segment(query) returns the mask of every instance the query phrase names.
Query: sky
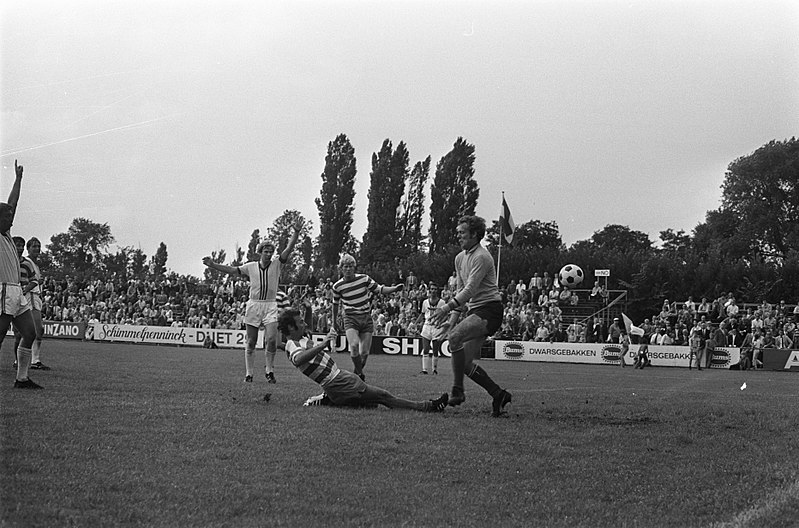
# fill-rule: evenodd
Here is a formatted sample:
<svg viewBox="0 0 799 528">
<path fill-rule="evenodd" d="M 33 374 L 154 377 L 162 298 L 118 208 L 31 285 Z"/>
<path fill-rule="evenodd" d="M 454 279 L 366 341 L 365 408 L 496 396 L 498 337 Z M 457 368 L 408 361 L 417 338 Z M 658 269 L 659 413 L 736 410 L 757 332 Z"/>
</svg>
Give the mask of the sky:
<svg viewBox="0 0 799 528">
<path fill-rule="evenodd" d="M 320 231 L 316 205 L 328 143 L 343 132 L 351 140 L 357 160 L 353 233 L 360 240 L 365 231 L 371 157 L 386 139 L 407 144 L 411 165 L 431 155 L 431 182 L 436 164 L 461 136 L 476 147 L 475 178 L 481 191 L 476 213 L 490 220 L 498 218 L 503 191 L 517 225 L 532 220 L 557 223 L 565 244 L 587 239 L 610 223 L 647 233 L 655 244 L 665 228 L 690 233 L 720 202 L 724 173 L 731 162 L 770 141 L 789 139 L 799 133 L 799 3 L 791 0 L 712 1 L 356 1 L 352 0 L 260 1 L 0 1 L 0 81 L 2 98 L 0 199 L 8 197 L 16 160 L 26 168 L 13 234 L 39 237 L 45 246 L 78 216 L 109 225 L 117 246 L 133 246 L 152 256 L 161 242 L 167 244 L 169 270 L 200 276 L 203 256 L 223 248 L 232 259 L 237 244 L 246 248 L 254 228 L 264 233 L 285 210 L 297 210 Z"/>
</svg>

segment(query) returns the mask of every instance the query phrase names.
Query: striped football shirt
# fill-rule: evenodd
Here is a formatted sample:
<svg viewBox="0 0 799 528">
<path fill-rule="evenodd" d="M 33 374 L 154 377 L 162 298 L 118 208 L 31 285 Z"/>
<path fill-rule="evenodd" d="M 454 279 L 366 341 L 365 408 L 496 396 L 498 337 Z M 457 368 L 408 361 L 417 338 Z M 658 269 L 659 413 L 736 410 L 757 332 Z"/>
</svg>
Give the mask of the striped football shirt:
<svg viewBox="0 0 799 528">
<path fill-rule="evenodd" d="M 266 268 L 261 268 L 260 261 L 248 262 L 238 267 L 240 273 L 249 278 L 250 286 L 250 290 L 249 299 L 257 301 L 276 301 L 281 268 L 281 262 L 279 258 L 274 258 Z"/>
<path fill-rule="evenodd" d="M 333 359 L 325 350 L 318 353 L 309 361 L 303 364 L 298 365 L 296 361 L 298 357 L 308 346 L 309 337 L 303 337 L 298 342 L 290 339 L 287 342 L 285 347 L 288 357 L 292 364 L 300 370 L 305 375 L 315 382 L 324 387 L 338 375 L 340 371 Z"/>
<path fill-rule="evenodd" d="M 285 292 L 278 290 L 275 295 L 275 299 L 277 303 L 277 307 L 279 311 L 285 310 L 291 307 L 291 301 L 289 296 Z"/>
<path fill-rule="evenodd" d="M 352 280 L 348 281 L 343 278 L 337 281 L 333 286 L 333 291 L 334 303 L 342 302 L 346 313 L 370 313 L 371 292 L 377 292 L 380 286 L 372 279 L 368 276 L 363 274 L 355 274 Z"/>
<path fill-rule="evenodd" d="M 36 281 L 36 276 L 32 261 L 23 256 L 20 260 L 20 284 L 23 289 L 32 281 Z"/>
</svg>

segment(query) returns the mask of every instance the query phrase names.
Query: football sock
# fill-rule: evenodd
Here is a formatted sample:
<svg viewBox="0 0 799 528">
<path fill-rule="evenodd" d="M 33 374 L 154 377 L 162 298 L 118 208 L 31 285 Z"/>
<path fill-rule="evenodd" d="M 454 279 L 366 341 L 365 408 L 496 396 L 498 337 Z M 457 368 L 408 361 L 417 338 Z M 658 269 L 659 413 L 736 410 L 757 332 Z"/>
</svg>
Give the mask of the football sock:
<svg viewBox="0 0 799 528">
<path fill-rule="evenodd" d="M 453 375 L 453 385 L 462 388 L 464 385 L 464 373 L 466 361 L 464 349 L 460 347 L 460 349 L 451 351 L 452 355 L 451 360 Z"/>
<path fill-rule="evenodd" d="M 368 357 L 368 353 L 364 354 L 362 354 L 364 353 L 360 354 L 361 364 L 362 369 L 366 365 Z"/>
<path fill-rule="evenodd" d="M 17 362 L 17 375 L 16 379 L 22 381 L 28 379 L 28 371 L 31 361 L 31 349 L 20 346 L 17 350 L 18 361 Z"/>
<path fill-rule="evenodd" d="M 254 357 L 253 350 L 249 346 L 245 346 L 245 358 L 246 376 L 252 376 L 253 369 L 254 363 Z"/>
<path fill-rule="evenodd" d="M 36 363 L 40 362 L 41 340 L 35 340 L 32 346 L 32 356 L 31 363 Z"/>
<path fill-rule="evenodd" d="M 422 357 L 422 370 L 423 372 L 427 372 L 429 370 L 430 356 L 423 354 Z"/>
<path fill-rule="evenodd" d="M 438 356 L 432 356 L 432 366 L 433 370 L 437 370 L 438 362 Z"/>
<path fill-rule="evenodd" d="M 276 350 L 269 351 L 271 350 L 265 349 L 265 373 L 272 373 L 274 369 L 274 363 L 276 352 Z"/>
<path fill-rule="evenodd" d="M 492 396 L 498 393 L 501 389 L 479 365 L 473 364 L 469 372 L 466 373 L 470 379 L 482 387 Z"/>
<path fill-rule="evenodd" d="M 360 355 L 355 355 L 351 357 L 354 367 L 354 373 L 357 374 L 361 374 L 362 372 L 363 366 Z"/>
</svg>

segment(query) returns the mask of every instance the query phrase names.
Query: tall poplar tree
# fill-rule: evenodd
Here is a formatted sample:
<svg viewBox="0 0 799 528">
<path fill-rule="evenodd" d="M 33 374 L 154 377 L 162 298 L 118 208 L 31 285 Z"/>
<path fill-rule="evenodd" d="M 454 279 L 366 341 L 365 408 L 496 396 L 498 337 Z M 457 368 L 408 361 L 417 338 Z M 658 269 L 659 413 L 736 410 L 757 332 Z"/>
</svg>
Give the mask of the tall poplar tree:
<svg viewBox="0 0 799 528">
<path fill-rule="evenodd" d="M 400 246 L 404 253 L 415 253 L 421 250 L 422 244 L 422 221 L 424 214 L 425 187 L 429 178 L 429 172 L 431 159 L 429 155 L 425 160 L 416 163 L 410 173 L 399 222 L 397 227 L 400 234 Z"/>
<path fill-rule="evenodd" d="M 390 139 L 385 139 L 379 153 L 374 153 L 372 157 L 372 170 L 370 176 L 370 188 L 368 194 L 368 224 L 361 250 L 361 258 L 365 263 L 390 261 L 401 253 L 398 243 L 400 237 L 398 233 L 398 214 L 408 175 L 409 156 L 405 143 L 401 141 L 394 151 Z"/>
<path fill-rule="evenodd" d="M 153 276 L 163 276 L 166 272 L 166 264 L 168 257 L 167 245 L 162 241 L 151 259 L 151 268 Z"/>
<path fill-rule="evenodd" d="M 461 216 L 474 214 L 479 196 L 479 188 L 474 178 L 475 147 L 459 137 L 454 144 L 452 150 L 443 156 L 437 164 L 435 176 L 431 190 L 431 223 L 430 228 L 431 252 L 440 252 L 456 242 L 455 230 L 458 220 Z"/>
<path fill-rule="evenodd" d="M 353 219 L 353 201 L 355 194 L 354 186 L 356 171 L 355 150 L 345 134 L 340 134 L 328 146 L 324 170 L 321 175 L 322 185 L 319 198 L 315 200 L 319 214 L 320 228 L 320 234 L 318 240 L 318 248 L 321 266 L 329 266 L 337 264 L 339 255 L 345 243 L 349 240 L 351 227 Z"/>
</svg>

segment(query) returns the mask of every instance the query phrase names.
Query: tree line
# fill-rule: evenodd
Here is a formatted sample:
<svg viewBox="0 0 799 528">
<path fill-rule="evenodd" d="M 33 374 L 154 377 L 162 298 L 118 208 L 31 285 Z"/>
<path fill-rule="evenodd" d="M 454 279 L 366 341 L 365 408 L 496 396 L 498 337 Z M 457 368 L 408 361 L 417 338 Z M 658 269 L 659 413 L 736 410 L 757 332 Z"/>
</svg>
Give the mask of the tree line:
<svg viewBox="0 0 799 528">
<path fill-rule="evenodd" d="M 557 222 L 532 219 L 516 227 L 512 247 L 502 247 L 500 285 L 516 279 L 528 280 L 534 271 L 555 273 L 564 263 L 577 263 L 591 276 L 594 269 L 612 269 L 611 287 L 629 290 L 633 313 L 658 307 L 662 299 L 709 298 L 731 291 L 744 301 L 777 300 L 799 301 L 799 142 L 794 138 L 782 141 L 772 140 L 750 154 L 731 161 L 724 176 L 720 208 L 706 212 L 705 220 L 690 233 L 664 228 L 656 245 L 645 233 L 620 225 L 607 225 L 568 247 L 562 242 Z M 458 217 L 475 213 L 480 193 L 474 170 L 475 146 L 458 137 L 451 150 L 437 162 L 430 187 L 429 232 L 422 229 L 431 163 L 431 156 L 412 163 L 406 143 L 386 139 L 371 158 L 366 231 L 360 242 L 351 233 L 357 172 L 355 150 L 345 133 L 328 143 L 319 195 L 315 200 L 319 218 L 319 235 L 312 239 L 313 224 L 307 220 L 291 262 L 286 266 L 287 280 L 301 284 L 338 277 L 335 268 L 342 251 L 356 255 L 360 268 L 382 282 L 396 282 L 403 272 L 413 271 L 422 280 L 443 283 L 452 272 L 452 260 L 457 250 L 455 230 Z M 98 266 L 109 273 L 138 277 L 158 277 L 166 274 L 167 248 L 163 241 L 151 258 L 136 248 L 124 247 L 112 254 L 107 248 L 115 241 L 108 225 L 76 217 L 66 233 L 54 235 L 43 254 L 45 270 L 57 276 L 67 271 L 78 276 L 93 273 Z M 231 260 L 223 249 L 211 253 L 214 261 L 236 265 L 256 258 L 255 249 L 263 234 L 255 228 L 247 248 L 236 247 Z M 286 243 L 299 212 L 287 209 L 269 228 L 266 237 Z M 498 220 L 492 220 L 486 236 L 487 247 L 496 255 L 499 238 Z M 214 270 L 207 270 L 203 280 L 216 279 Z"/>
</svg>

